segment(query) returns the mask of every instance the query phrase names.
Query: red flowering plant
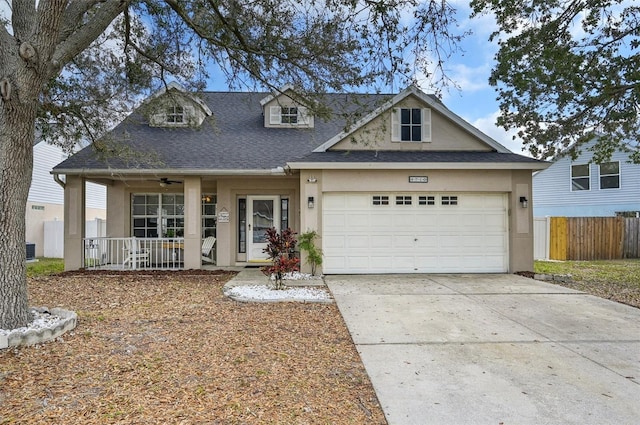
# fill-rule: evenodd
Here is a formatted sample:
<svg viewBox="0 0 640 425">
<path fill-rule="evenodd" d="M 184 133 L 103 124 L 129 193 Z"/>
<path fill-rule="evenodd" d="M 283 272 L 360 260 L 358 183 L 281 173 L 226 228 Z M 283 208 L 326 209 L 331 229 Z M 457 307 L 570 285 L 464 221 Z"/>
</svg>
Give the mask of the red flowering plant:
<svg viewBox="0 0 640 425">
<path fill-rule="evenodd" d="M 261 272 L 274 281 L 274 289 L 285 289 L 283 279 L 286 274 L 299 270 L 299 259 L 295 254 L 295 249 L 297 242 L 294 231 L 288 228 L 279 233 L 274 228 L 266 230 L 265 235 L 267 246 L 263 251 L 267 254 L 273 264 L 261 268 Z"/>
</svg>

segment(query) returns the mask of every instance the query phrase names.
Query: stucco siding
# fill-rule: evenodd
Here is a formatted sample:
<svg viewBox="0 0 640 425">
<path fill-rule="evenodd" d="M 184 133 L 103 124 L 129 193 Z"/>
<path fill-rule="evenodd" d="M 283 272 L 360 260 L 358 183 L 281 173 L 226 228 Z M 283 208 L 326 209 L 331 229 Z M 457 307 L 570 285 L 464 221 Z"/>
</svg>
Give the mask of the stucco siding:
<svg viewBox="0 0 640 425">
<path fill-rule="evenodd" d="M 599 165 L 595 164 L 589 164 L 590 176 L 589 183 L 589 190 L 571 191 L 571 165 L 587 164 L 591 156 L 588 151 L 580 155 L 574 162 L 569 158 L 562 158 L 549 167 L 533 176 L 533 197 L 534 215 L 538 217 L 549 216 L 572 216 L 577 217 L 600 216 L 614 216 L 617 211 L 640 211 L 640 165 L 628 163 L 628 155 L 617 151 L 612 157 L 611 161 L 620 161 L 620 189 L 600 189 Z"/>
<path fill-rule="evenodd" d="M 404 150 L 413 151 L 417 150 L 452 151 L 488 151 L 492 149 L 477 138 L 461 128 L 435 109 L 431 109 L 431 141 L 425 142 L 391 142 L 391 114 L 396 113 L 393 109 L 404 108 L 429 108 L 426 104 L 414 96 L 410 96 L 405 99 L 344 139 L 331 148 L 331 150 Z"/>
</svg>

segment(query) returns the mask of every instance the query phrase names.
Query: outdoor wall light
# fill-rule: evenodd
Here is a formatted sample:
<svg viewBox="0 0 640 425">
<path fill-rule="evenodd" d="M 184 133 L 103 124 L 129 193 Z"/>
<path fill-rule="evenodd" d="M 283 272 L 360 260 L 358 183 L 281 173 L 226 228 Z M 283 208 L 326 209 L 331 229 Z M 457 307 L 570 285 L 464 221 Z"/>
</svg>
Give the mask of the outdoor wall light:
<svg viewBox="0 0 640 425">
<path fill-rule="evenodd" d="M 307 178 L 307 182 L 310 183 L 315 183 L 317 182 L 317 178 L 313 177 L 315 176 L 309 176 L 311 177 Z"/>
<path fill-rule="evenodd" d="M 521 196 L 519 199 L 519 203 L 520 202 L 522 208 L 527 208 L 528 206 L 528 200 L 525 196 Z"/>
<path fill-rule="evenodd" d="M 313 209 L 315 205 L 314 198 L 315 197 L 308 197 L 308 207 L 309 209 Z"/>
</svg>

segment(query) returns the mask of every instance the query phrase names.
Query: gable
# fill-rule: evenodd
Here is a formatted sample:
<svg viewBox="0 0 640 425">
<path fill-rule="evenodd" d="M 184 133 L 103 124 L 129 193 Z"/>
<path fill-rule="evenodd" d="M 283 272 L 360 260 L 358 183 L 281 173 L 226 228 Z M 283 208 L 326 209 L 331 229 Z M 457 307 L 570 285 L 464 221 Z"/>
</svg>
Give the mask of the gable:
<svg viewBox="0 0 640 425">
<path fill-rule="evenodd" d="M 315 124 L 314 116 L 310 112 L 307 107 L 296 101 L 288 93 L 292 89 L 286 89 L 277 96 L 269 95 L 261 101 L 263 109 L 264 123 L 264 128 L 313 128 Z"/>
<path fill-rule="evenodd" d="M 208 106 L 199 98 L 195 95 L 188 92 L 176 83 L 172 82 L 162 89 L 150 96 L 143 104 L 142 109 L 148 117 L 149 125 L 155 127 L 199 127 L 203 122 L 206 117 L 212 115 L 212 113 Z"/>
<path fill-rule="evenodd" d="M 412 95 L 403 99 L 389 108 L 382 111 L 374 118 L 343 138 L 332 146 L 329 150 L 380 150 L 413 151 L 490 151 L 495 150 L 478 137 L 464 129 L 440 111 L 431 107 L 416 96 Z M 402 109 L 418 109 L 422 111 L 423 125 L 423 141 L 419 142 L 410 141 L 406 142 L 400 141 L 397 136 L 398 130 L 398 117 Z"/>
</svg>

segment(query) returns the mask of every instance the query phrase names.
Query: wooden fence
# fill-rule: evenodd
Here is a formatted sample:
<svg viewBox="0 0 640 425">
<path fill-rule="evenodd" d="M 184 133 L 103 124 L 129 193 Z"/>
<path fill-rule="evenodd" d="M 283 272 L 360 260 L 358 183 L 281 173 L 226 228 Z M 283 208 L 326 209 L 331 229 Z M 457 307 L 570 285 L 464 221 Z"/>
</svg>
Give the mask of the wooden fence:
<svg viewBox="0 0 640 425">
<path fill-rule="evenodd" d="M 557 260 L 604 260 L 640 257 L 640 218 L 604 217 L 551 217 L 549 225 L 549 258 Z"/>
</svg>

